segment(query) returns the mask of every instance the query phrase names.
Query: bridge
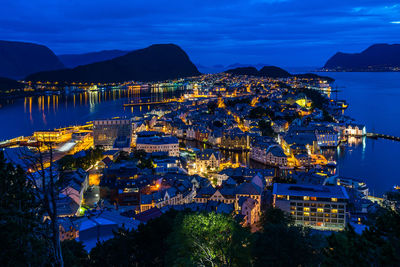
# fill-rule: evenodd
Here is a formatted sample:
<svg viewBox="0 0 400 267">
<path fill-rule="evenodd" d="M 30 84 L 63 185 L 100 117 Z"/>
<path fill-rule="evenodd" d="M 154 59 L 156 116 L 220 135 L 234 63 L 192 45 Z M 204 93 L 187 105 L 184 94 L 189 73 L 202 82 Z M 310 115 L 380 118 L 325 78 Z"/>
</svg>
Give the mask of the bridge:
<svg viewBox="0 0 400 267">
<path fill-rule="evenodd" d="M 391 140 L 398 141 L 400 142 L 400 137 L 396 136 L 382 134 L 374 133 L 367 133 L 367 135 L 366 136 L 373 139 L 377 139 L 379 138 Z"/>
</svg>

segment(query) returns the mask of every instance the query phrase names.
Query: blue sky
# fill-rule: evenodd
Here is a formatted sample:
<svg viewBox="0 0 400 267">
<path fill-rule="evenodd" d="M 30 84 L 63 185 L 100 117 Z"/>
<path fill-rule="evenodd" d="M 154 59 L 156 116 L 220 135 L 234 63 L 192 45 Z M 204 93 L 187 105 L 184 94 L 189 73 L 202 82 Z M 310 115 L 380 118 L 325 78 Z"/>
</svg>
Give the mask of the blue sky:
<svg viewBox="0 0 400 267">
<path fill-rule="evenodd" d="M 86 52 L 107 49 L 122 49 L 131 50 L 144 47 L 154 43 L 174 43 L 180 45 L 189 55 L 193 62 L 204 65 L 242 63 L 262 63 L 281 66 L 322 66 L 327 59 L 337 51 L 350 52 L 360 51 L 375 43 L 400 43 L 400 0 L 338 0 L 334 1 L 310 0 L 206 0 L 199 1 L 152 0 L 108 0 L 2 0 L 0 11 L 0 39 L 33 42 L 46 45 L 57 54 Z"/>
</svg>

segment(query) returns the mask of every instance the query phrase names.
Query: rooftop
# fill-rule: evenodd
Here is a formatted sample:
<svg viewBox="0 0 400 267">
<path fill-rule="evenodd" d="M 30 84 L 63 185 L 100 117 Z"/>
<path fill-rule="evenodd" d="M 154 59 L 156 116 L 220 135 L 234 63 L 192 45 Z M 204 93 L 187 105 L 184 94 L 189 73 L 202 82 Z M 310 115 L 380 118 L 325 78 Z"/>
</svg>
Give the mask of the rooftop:
<svg viewBox="0 0 400 267">
<path fill-rule="evenodd" d="M 344 187 L 338 186 L 309 185 L 285 184 L 275 183 L 273 189 L 273 194 L 276 195 L 304 196 L 315 197 L 329 198 L 333 198 L 348 199 L 349 198 L 346 191 Z"/>
</svg>

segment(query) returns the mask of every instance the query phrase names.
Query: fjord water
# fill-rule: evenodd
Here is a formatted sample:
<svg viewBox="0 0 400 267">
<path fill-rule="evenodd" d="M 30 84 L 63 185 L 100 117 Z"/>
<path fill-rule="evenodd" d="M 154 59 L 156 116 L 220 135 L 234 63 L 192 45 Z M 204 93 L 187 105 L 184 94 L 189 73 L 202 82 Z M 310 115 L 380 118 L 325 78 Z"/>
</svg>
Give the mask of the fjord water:
<svg viewBox="0 0 400 267">
<path fill-rule="evenodd" d="M 2 140 L 24 135 L 31 135 L 35 130 L 52 129 L 58 127 L 81 124 L 94 119 L 107 118 L 118 116 L 133 116 L 142 111 L 147 111 L 151 108 L 147 106 L 131 108 L 124 108 L 123 104 L 143 97 L 143 93 L 123 90 L 112 90 L 114 91 L 86 92 L 76 93 L 69 95 L 61 95 L 37 97 L 31 97 L 15 100 L 11 103 L 0 108 L 0 140 Z M 345 99 L 350 104 L 345 113 L 354 118 L 357 122 L 367 125 L 367 132 L 373 132 L 400 136 L 400 73 L 343 73 L 322 73 L 336 79 L 335 85 L 345 88 L 339 88 L 338 99 Z M 393 185 L 400 184 L 400 173 L 397 167 L 400 163 L 400 142 L 379 139 L 376 140 L 365 138 L 361 140 L 356 140 L 350 145 L 340 146 L 338 149 L 327 151 L 328 156 L 334 158 L 338 161 L 337 172 L 340 176 L 361 178 L 366 181 L 371 193 L 378 196 L 391 189 Z M 144 97 L 150 97 L 154 100 L 173 97 L 180 94 L 173 90 L 162 90 L 161 92 L 153 91 Z"/>
<path fill-rule="evenodd" d="M 351 73 L 347 72 L 338 72 L 336 73 L 325 73 L 329 76 L 335 79 L 335 83 L 339 88 L 338 99 L 344 99 L 348 102 L 349 106 L 345 113 L 360 123 L 365 124 L 368 132 L 387 134 L 400 136 L 400 72 Z M 400 142 L 380 139 L 376 140 L 367 138 L 360 140 L 354 140 L 353 145 L 341 146 L 337 149 L 336 156 L 338 164 L 337 169 L 338 174 L 345 177 L 357 177 L 365 180 L 370 189 L 370 193 L 376 196 L 380 196 L 386 192 L 392 189 L 393 185 L 400 185 L 400 173 L 398 167 L 400 164 Z"/>
</svg>

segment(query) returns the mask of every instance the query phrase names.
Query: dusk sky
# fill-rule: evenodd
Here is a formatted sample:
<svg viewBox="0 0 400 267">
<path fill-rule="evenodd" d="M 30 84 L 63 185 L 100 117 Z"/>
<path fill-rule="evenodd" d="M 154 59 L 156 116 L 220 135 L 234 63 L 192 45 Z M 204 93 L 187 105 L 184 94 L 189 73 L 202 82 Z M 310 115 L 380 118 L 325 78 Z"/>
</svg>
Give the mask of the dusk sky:
<svg viewBox="0 0 400 267">
<path fill-rule="evenodd" d="M 339 0 L 333 1 L 311 0 L 220 0 L 184 1 L 162 0 L 151 1 L 59 0 L 3 0 L 0 9 L 0 39 L 32 42 L 46 45 L 57 54 L 70 53 L 79 53 L 109 49 L 132 50 L 145 47 L 155 43 L 176 43 L 187 52 L 194 63 L 206 65 L 241 63 L 262 63 L 281 66 L 322 66 L 327 59 L 337 51 L 350 52 L 359 52 L 374 43 L 400 43 L 400 0 Z"/>
</svg>

